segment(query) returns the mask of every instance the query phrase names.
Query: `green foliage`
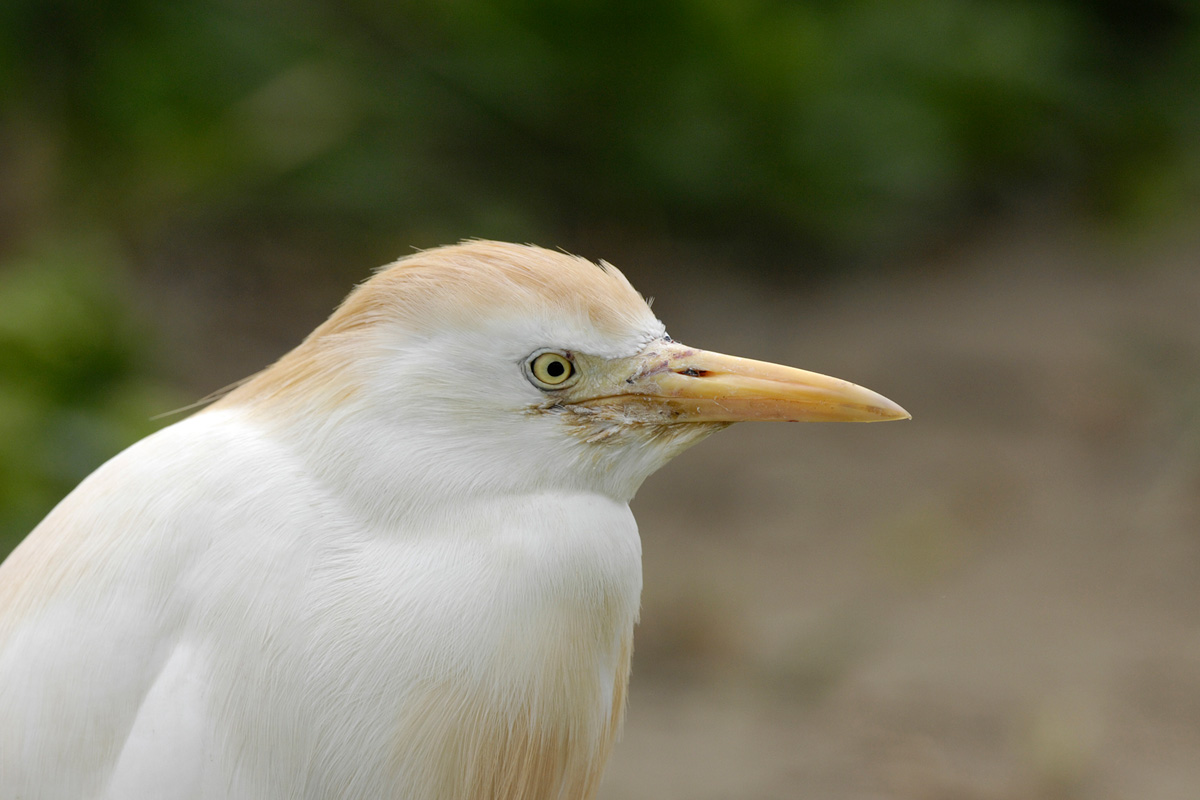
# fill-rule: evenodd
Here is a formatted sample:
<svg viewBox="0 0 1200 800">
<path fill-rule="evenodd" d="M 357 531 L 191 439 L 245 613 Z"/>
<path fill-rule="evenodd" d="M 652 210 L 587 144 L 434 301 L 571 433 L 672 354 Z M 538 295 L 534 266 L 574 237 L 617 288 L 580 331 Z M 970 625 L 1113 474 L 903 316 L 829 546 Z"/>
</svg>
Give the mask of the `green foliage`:
<svg viewBox="0 0 1200 800">
<path fill-rule="evenodd" d="M 171 408 L 171 397 L 146 378 L 144 331 L 131 321 L 132 313 L 119 291 L 114 267 L 100 262 L 94 249 L 60 250 L 0 265 L 0 558 L 62 497 L 98 465 L 125 446 L 158 427 L 150 415 Z"/>
<path fill-rule="evenodd" d="M 940 226 L 1032 193 L 1060 193 L 1093 210 L 1157 213 L 1196 197 L 1200 99 L 1200 10 L 1184 0 L 1036 2 L 1032 0 L 653 0 L 466 0 L 389 3 L 367 0 L 289 2 L 10 0 L 0 18 L 0 90 L 7 96 L 9 139 L 40 150 L 55 192 L 51 207 L 81 210 L 147 240 L 166 227 L 197 219 L 214 230 L 274 227 L 323 231 L 343 244 L 367 231 L 389 231 L 404 244 L 432 244 L 470 234 L 554 240 L 556 233 L 594 226 L 810 243 L 838 256 L 932 235 Z"/>
</svg>

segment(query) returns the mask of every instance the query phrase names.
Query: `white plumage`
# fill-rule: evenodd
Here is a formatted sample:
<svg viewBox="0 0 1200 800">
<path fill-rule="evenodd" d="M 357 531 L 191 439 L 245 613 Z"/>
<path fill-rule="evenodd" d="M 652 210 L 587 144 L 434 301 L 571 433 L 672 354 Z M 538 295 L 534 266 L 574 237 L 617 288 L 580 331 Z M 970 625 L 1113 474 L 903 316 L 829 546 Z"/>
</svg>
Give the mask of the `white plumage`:
<svg viewBox="0 0 1200 800">
<path fill-rule="evenodd" d="M 811 373 L 707 353 L 673 343 L 640 297 L 615 269 L 532 247 L 473 241 L 404 258 L 363 285 L 298 348 L 209 408 L 152 436 L 111 459 L 71 493 L 0 567 L 0 800 L 354 798 L 564 800 L 592 797 L 620 725 L 641 587 L 640 540 L 627 503 L 647 475 L 710 432 L 740 419 L 895 419 L 907 414 L 868 390 Z"/>
</svg>

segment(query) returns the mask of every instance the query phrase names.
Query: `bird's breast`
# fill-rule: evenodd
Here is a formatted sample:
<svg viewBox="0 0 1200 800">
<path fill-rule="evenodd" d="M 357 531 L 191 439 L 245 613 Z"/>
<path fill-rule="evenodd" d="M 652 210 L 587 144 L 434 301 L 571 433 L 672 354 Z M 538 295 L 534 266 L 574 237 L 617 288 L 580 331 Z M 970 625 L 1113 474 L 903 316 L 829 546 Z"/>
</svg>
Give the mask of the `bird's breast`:
<svg viewBox="0 0 1200 800">
<path fill-rule="evenodd" d="M 456 502 L 453 512 L 421 522 L 418 530 L 373 536 L 344 547 L 328 564 L 313 608 L 311 641 L 320 642 L 324 652 L 315 655 L 311 697 L 345 696 L 346 686 L 373 688 L 377 697 L 354 697 L 352 707 L 367 711 L 390 730 L 380 739 L 360 720 L 349 718 L 327 728 L 344 737 L 346 729 L 363 731 L 366 749 L 388 740 L 388 751 L 377 754 L 392 783 L 412 796 L 439 798 L 591 797 L 620 723 L 641 586 L 640 543 L 628 506 L 596 495 L 541 495 Z"/>
</svg>

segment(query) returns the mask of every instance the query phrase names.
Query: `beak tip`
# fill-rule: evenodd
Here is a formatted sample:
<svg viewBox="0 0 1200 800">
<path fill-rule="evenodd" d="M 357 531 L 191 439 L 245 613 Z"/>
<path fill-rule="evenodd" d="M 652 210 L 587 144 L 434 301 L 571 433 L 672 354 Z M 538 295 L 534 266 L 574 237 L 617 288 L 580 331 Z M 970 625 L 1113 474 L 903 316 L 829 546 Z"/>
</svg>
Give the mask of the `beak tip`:
<svg viewBox="0 0 1200 800">
<path fill-rule="evenodd" d="M 879 402 L 869 409 L 876 417 L 876 421 L 887 421 L 908 420 L 912 420 L 912 415 L 899 405 L 892 401 L 878 394 Z"/>
</svg>

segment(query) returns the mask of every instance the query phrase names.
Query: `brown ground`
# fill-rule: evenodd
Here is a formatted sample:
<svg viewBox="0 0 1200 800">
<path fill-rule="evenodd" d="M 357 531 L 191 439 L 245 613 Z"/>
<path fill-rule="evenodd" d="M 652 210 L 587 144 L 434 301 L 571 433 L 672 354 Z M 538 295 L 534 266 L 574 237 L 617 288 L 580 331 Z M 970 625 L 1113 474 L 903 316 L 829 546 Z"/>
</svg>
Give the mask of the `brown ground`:
<svg viewBox="0 0 1200 800">
<path fill-rule="evenodd" d="M 719 263 L 697 282 L 689 271 L 643 277 L 636 264 L 617 260 L 643 290 L 661 295 L 655 307 L 679 341 L 835 374 L 874 388 L 907 407 L 915 420 L 884 425 L 739 425 L 690 451 L 647 482 L 635 504 L 644 539 L 646 587 L 627 724 L 601 793 L 602 800 L 765 800 L 769 798 L 963 800 L 1046 798 L 1193 800 L 1200 797 L 1200 242 L 1141 249 L 1090 234 L 1025 230 L 884 278 L 866 276 L 808 293 L 788 294 L 731 281 Z M 158 286 L 165 329 L 176 331 L 181 354 L 203 339 L 220 368 L 181 364 L 211 386 L 261 364 L 275 344 L 247 344 L 235 322 L 188 317 L 190 286 Z M 290 317 L 297 337 L 314 324 L 336 294 Z"/>
<path fill-rule="evenodd" d="M 1200 247 L 1116 252 L 1095 237 L 1008 236 L 918 273 L 860 281 L 795 298 L 745 288 L 664 296 L 655 307 L 681 341 L 826 371 L 873 387 L 906 406 L 914 421 L 870 426 L 738 426 L 699 446 L 647 482 L 635 504 L 645 544 L 645 593 L 629 716 L 601 797 L 700 800 L 732 798 L 1012 798 L 1200 798 Z"/>
</svg>

